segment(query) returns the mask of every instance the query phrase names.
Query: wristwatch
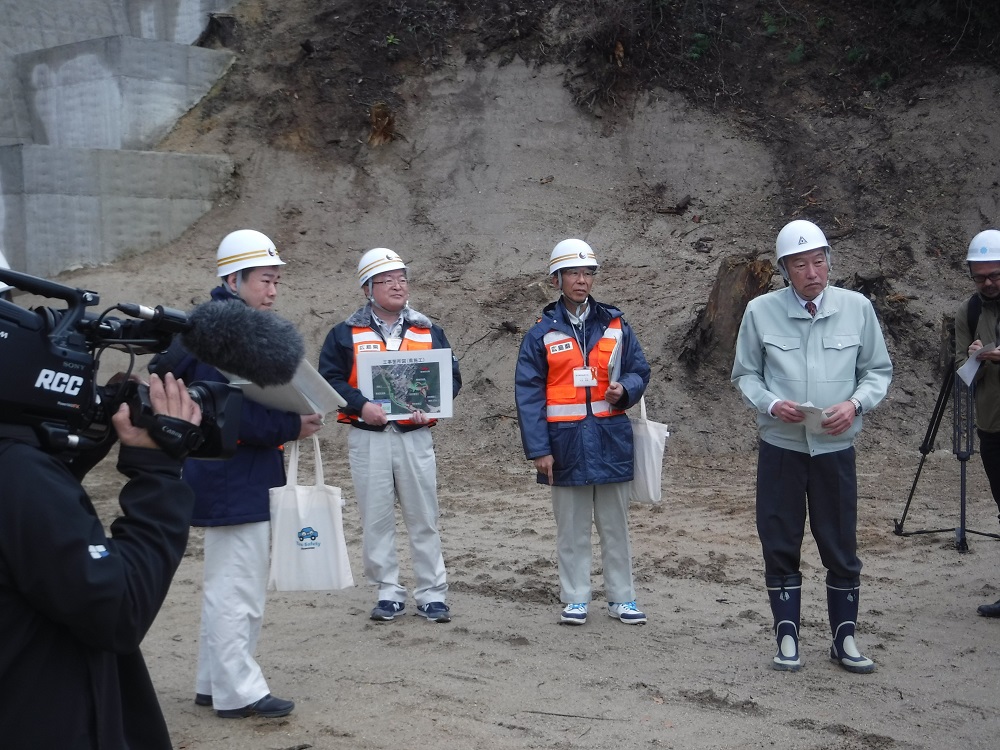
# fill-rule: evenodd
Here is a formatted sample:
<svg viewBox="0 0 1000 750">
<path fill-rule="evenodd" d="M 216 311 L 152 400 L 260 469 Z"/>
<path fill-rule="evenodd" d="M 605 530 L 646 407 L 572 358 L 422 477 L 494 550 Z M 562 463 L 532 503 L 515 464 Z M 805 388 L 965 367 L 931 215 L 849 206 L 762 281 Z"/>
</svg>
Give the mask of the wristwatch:
<svg viewBox="0 0 1000 750">
<path fill-rule="evenodd" d="M 855 416 L 861 415 L 863 410 L 861 402 L 856 398 L 853 397 L 848 400 L 854 405 L 855 409 Z"/>
</svg>

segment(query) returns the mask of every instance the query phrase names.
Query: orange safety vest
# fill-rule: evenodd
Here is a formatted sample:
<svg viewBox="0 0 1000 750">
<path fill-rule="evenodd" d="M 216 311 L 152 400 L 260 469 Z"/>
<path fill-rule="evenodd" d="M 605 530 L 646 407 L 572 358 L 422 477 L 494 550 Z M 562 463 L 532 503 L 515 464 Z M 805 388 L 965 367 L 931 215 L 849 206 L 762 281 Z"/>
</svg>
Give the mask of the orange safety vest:
<svg viewBox="0 0 1000 750">
<path fill-rule="evenodd" d="M 612 354 L 621 341 L 622 329 L 620 318 L 614 318 L 591 351 L 588 364 L 597 368 L 597 385 L 589 387 L 575 387 L 573 373 L 575 368 L 585 366 L 579 343 L 572 335 L 553 330 L 545 334 L 543 340 L 546 350 L 548 372 L 546 386 L 546 419 L 550 422 L 577 421 L 584 419 L 587 415 L 589 388 L 598 397 L 590 399 L 590 407 L 594 417 L 607 417 L 626 413 L 608 404 L 604 397 L 609 384 L 609 367 Z"/>
<path fill-rule="evenodd" d="M 348 381 L 353 388 L 358 388 L 357 365 L 357 358 L 360 353 L 367 352 L 378 352 L 387 351 L 386 345 L 382 337 L 370 327 L 352 327 L 354 354 L 352 368 Z M 430 328 L 410 327 L 403 333 L 400 351 L 426 350 L 433 348 L 432 334 Z M 349 424 L 360 419 L 359 415 L 346 415 L 341 412 L 338 416 L 338 422 Z M 400 425 L 412 425 L 417 424 L 410 420 L 399 420 Z M 433 425 L 437 420 L 430 420 L 425 426 Z"/>
</svg>

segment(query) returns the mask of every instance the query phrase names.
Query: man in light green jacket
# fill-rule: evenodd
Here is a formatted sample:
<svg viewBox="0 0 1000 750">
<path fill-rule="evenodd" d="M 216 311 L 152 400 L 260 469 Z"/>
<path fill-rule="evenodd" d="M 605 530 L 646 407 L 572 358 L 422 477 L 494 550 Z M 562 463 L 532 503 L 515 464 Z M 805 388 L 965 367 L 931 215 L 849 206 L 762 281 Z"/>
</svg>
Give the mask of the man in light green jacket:
<svg viewBox="0 0 1000 750">
<path fill-rule="evenodd" d="M 812 222 L 796 220 L 783 227 L 776 242 L 778 268 L 789 286 L 756 298 L 747 305 L 738 336 L 732 380 L 747 404 L 756 410 L 760 438 L 756 498 L 757 527 L 763 550 L 765 574 L 778 648 L 771 665 L 777 670 L 798 671 L 802 663 L 798 647 L 801 595 L 800 555 L 807 513 L 826 575 L 828 609 L 833 640 L 829 657 L 851 673 L 874 672 L 875 664 L 858 651 L 854 637 L 857 620 L 861 562 L 857 555 L 857 484 L 853 440 L 862 427 L 862 415 L 884 400 L 892 375 L 892 366 L 877 317 L 869 300 L 859 293 L 829 286 L 830 248 L 823 232 Z"/>
</svg>

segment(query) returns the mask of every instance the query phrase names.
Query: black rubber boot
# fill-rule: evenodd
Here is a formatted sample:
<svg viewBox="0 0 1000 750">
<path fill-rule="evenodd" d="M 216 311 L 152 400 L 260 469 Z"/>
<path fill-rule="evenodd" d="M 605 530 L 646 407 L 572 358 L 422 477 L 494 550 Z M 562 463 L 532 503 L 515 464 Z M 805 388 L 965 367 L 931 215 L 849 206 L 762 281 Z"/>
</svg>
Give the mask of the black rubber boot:
<svg viewBox="0 0 1000 750">
<path fill-rule="evenodd" d="M 830 655 L 832 660 L 851 673 L 866 674 L 876 671 L 874 662 L 860 653 L 855 642 L 855 631 L 859 605 L 859 587 L 855 585 L 841 587 L 827 583 L 828 610 L 833 640 Z"/>
<path fill-rule="evenodd" d="M 772 668 L 781 671 L 798 671 L 802 665 L 798 647 L 798 635 L 800 623 L 801 593 L 801 573 L 788 576 L 766 576 L 766 582 L 771 609 L 774 620 L 774 631 L 778 648 L 772 660 Z"/>
<path fill-rule="evenodd" d="M 990 604 L 986 604 L 980 605 L 977 609 L 977 611 L 981 616 L 993 618 L 1000 618 L 1000 601 Z"/>
</svg>

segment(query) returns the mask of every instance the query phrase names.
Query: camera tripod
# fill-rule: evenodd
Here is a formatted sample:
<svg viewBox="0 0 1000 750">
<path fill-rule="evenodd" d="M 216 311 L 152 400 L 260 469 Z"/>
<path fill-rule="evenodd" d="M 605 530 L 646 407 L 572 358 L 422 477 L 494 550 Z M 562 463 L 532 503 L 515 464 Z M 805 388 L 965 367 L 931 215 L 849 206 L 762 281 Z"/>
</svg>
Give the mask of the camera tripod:
<svg viewBox="0 0 1000 750">
<path fill-rule="evenodd" d="M 973 534 L 1000 539 L 1000 534 L 966 529 L 966 464 L 975 452 L 974 435 L 974 388 L 967 386 L 961 378 L 956 377 L 953 358 L 949 365 L 924 439 L 919 449 L 922 454 L 901 519 L 894 520 L 894 533 L 899 536 L 942 533 L 954 531 L 956 549 L 961 553 L 969 550 L 966 534 Z M 961 465 L 959 526 L 952 528 L 926 529 L 906 532 L 903 527 L 926 457 L 933 449 L 936 436 L 949 399 L 949 391 L 952 399 L 953 450 Z"/>
</svg>

